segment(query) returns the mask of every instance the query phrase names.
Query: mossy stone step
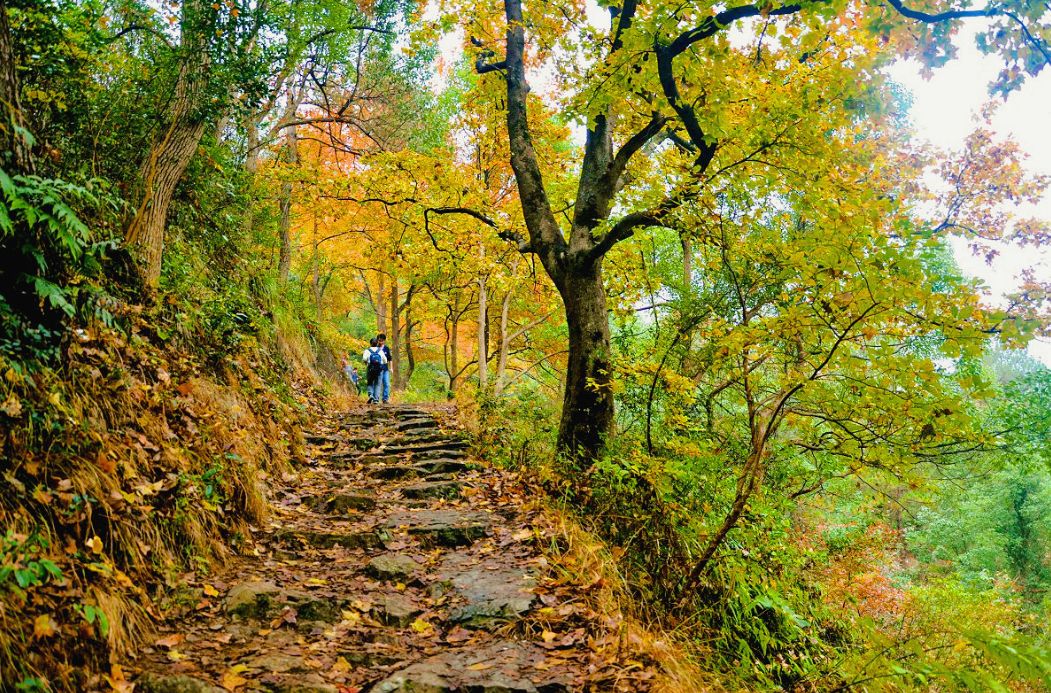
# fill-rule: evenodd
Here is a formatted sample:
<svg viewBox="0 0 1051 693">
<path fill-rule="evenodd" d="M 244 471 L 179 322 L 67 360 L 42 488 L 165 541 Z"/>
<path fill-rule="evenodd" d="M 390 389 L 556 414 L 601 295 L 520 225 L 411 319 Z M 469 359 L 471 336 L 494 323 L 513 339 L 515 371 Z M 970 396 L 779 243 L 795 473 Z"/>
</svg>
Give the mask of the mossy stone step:
<svg viewBox="0 0 1051 693">
<path fill-rule="evenodd" d="M 419 539 L 425 546 L 432 547 L 438 546 L 449 547 L 466 546 L 483 537 L 488 533 L 490 525 L 488 514 L 481 512 L 439 509 L 435 510 L 419 510 L 398 512 L 392 515 L 381 526 L 391 532 L 403 528 L 411 535 Z"/>
<path fill-rule="evenodd" d="M 382 554 L 371 559 L 365 567 L 366 573 L 379 579 L 392 580 L 407 578 L 420 568 L 420 564 L 416 560 L 405 554 Z"/>
<path fill-rule="evenodd" d="M 377 502 L 375 498 L 369 495 L 339 492 L 332 494 L 309 496 L 304 499 L 304 504 L 314 510 L 332 515 L 345 515 L 352 512 L 369 512 L 376 508 Z"/>
<path fill-rule="evenodd" d="M 279 541 L 297 541 L 318 549 L 326 549 L 336 547 L 370 550 L 382 549 L 388 536 L 383 530 L 347 531 L 331 531 L 311 529 L 285 528 L 274 534 L 275 538 Z"/>
<path fill-rule="evenodd" d="M 375 479 L 384 480 L 395 480 L 416 478 L 426 473 L 426 470 L 414 466 L 402 465 L 390 465 L 386 466 L 378 466 L 369 470 L 367 475 Z"/>
<path fill-rule="evenodd" d="M 406 486 L 400 489 L 401 494 L 408 499 L 453 499 L 458 498 L 461 494 L 462 484 L 455 481 L 430 481 Z"/>
<path fill-rule="evenodd" d="M 276 617 L 287 608 L 291 608 L 296 614 L 297 619 L 301 621 L 319 621 L 332 623 L 340 620 L 345 601 L 339 598 L 318 596 L 304 592 L 283 589 L 270 582 L 246 582 L 234 586 L 228 591 L 225 602 L 225 610 L 227 614 L 241 618 L 266 621 Z"/>
</svg>

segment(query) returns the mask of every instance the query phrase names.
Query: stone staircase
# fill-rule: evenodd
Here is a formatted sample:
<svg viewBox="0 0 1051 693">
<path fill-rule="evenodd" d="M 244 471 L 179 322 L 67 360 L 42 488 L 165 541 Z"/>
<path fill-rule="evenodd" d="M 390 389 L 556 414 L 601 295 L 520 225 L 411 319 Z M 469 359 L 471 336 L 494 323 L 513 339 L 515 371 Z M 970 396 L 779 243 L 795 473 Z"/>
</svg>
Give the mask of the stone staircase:
<svg viewBox="0 0 1051 693">
<path fill-rule="evenodd" d="M 528 693 L 586 690 L 647 690 L 646 676 L 620 675 L 619 665 L 585 642 L 546 631 L 537 619 L 554 613 L 558 598 L 538 599 L 537 586 L 545 565 L 532 528 L 535 514 L 522 497 L 508 493 L 509 475 L 484 466 L 470 455 L 470 443 L 442 419 L 452 419 L 450 409 L 387 405 L 330 417 L 307 436 L 310 465 L 287 476 L 273 492 L 274 510 L 268 527 L 257 528 L 256 555 L 231 563 L 210 584 L 217 599 L 169 627 L 171 635 L 144 651 L 127 668 L 141 672 L 135 690 L 150 693 L 185 693 L 258 690 L 291 693 L 417 692 Z"/>
</svg>

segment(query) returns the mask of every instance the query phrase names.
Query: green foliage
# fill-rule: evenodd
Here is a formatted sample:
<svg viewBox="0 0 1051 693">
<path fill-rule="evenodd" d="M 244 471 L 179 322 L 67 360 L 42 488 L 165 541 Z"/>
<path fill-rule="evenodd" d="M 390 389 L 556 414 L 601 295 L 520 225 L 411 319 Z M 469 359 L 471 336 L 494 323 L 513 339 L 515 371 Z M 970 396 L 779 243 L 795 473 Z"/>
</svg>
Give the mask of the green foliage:
<svg viewBox="0 0 1051 693">
<path fill-rule="evenodd" d="M 26 536 L 19 536 L 10 528 L 0 539 L 0 590 L 9 590 L 20 594 L 28 590 L 42 585 L 51 580 L 61 581 L 63 577 L 61 571 L 55 563 L 42 555 L 48 547 L 47 539 L 37 533 Z"/>
<path fill-rule="evenodd" d="M 0 295 L 0 352 L 17 360 L 55 357 L 66 321 L 75 317 L 100 320 L 112 326 L 114 318 L 105 305 L 105 294 L 87 280 L 100 278 L 106 255 L 116 247 L 109 238 L 96 238 L 81 219 L 83 211 L 99 211 L 103 206 L 113 210 L 118 203 L 98 180 L 83 186 L 58 180 L 22 175 L 10 176 L 0 169 L 0 251 L 6 254 L 0 273 L 6 277 L 6 288 Z"/>
</svg>

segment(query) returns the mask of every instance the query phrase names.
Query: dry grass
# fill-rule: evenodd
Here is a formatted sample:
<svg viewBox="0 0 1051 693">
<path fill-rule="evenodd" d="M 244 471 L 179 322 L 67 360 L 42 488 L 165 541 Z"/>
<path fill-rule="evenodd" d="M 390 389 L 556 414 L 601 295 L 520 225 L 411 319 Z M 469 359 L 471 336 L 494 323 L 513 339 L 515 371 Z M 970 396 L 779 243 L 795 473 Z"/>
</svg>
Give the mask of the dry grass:
<svg viewBox="0 0 1051 693">
<path fill-rule="evenodd" d="M 90 689 L 93 673 L 106 670 L 113 655 L 132 651 L 151 631 L 154 601 L 187 570 L 207 570 L 210 561 L 230 554 L 250 522 L 262 522 L 267 515 L 264 476 L 289 470 L 289 460 L 303 457 L 303 441 L 298 429 L 300 413 L 281 402 L 253 365 L 268 357 L 261 351 L 231 360 L 221 372 L 211 372 L 193 353 L 139 339 L 133 346 L 120 334 L 98 330 L 70 346 L 70 363 L 61 370 L 24 378 L 0 362 L 0 401 L 18 416 L 0 414 L 0 476 L 10 484 L 0 498 L 0 531 L 13 530 L 18 537 L 43 536 L 48 546 L 31 555 L 0 555 L 3 562 L 20 568 L 32 560 L 51 560 L 62 572 L 62 580 L 49 579 L 15 590 L 11 579 L 0 590 L 0 689 L 34 675 L 55 690 Z M 293 374 L 313 388 L 318 379 L 298 339 L 279 338 L 294 357 Z M 106 631 L 85 619 L 84 608 L 100 609 L 109 625 Z"/>
<path fill-rule="evenodd" d="M 665 630 L 659 623 L 644 621 L 641 615 L 645 611 L 634 602 L 617 560 L 602 541 L 584 529 L 568 514 L 561 510 L 545 507 L 543 511 L 549 543 L 547 547 L 549 562 L 559 582 L 566 584 L 587 585 L 592 588 L 580 592 L 582 600 L 607 624 L 616 624 L 620 631 L 621 650 L 632 653 L 633 658 L 648 658 L 657 664 L 659 672 L 652 689 L 659 693 L 721 693 L 725 690 L 712 676 L 705 673 L 699 662 L 702 654 L 694 644 L 689 643 L 674 631 Z"/>
</svg>

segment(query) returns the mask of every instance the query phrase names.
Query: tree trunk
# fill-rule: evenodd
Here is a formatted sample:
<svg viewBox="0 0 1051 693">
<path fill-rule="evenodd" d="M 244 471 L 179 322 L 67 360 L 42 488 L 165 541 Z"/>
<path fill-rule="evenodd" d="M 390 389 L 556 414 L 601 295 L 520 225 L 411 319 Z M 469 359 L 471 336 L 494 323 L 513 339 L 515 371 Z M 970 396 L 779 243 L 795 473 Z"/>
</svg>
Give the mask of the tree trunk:
<svg viewBox="0 0 1051 693">
<path fill-rule="evenodd" d="M 478 389 L 484 393 L 489 385 L 489 365 L 485 362 L 489 357 L 489 308 L 487 304 L 486 285 L 486 277 L 478 277 Z M 486 254 L 486 246 L 482 245 L 478 255 L 485 262 Z"/>
<path fill-rule="evenodd" d="M 680 237 L 683 253 L 683 297 L 688 297 L 692 295 L 693 273 L 692 269 L 693 255 L 692 240 L 684 234 Z"/>
<path fill-rule="evenodd" d="M 376 311 L 377 325 L 377 333 L 387 333 L 387 315 L 386 292 L 386 285 L 385 276 L 382 272 L 378 272 L 378 289 L 374 306 Z"/>
<path fill-rule="evenodd" d="M 390 315 L 391 331 L 389 335 L 389 339 L 391 354 L 391 362 L 390 366 L 392 386 L 396 389 L 401 389 L 400 372 L 400 303 L 399 288 L 397 278 L 392 276 L 390 298 Z"/>
<path fill-rule="evenodd" d="M 255 113 L 248 115 L 246 127 L 246 154 L 245 167 L 247 172 L 253 176 L 257 173 L 259 157 L 259 135 L 258 124 Z"/>
<path fill-rule="evenodd" d="M 559 289 L 565 306 L 569 336 L 569 349 L 564 400 L 557 446 L 572 457 L 587 461 L 593 460 L 605 443 L 605 438 L 612 430 L 614 418 L 614 399 L 611 387 L 610 368 L 611 347 L 606 295 L 603 285 L 600 259 L 590 269 L 580 268 L 577 272 L 563 276 Z"/>
<path fill-rule="evenodd" d="M 450 308 L 450 328 L 447 332 L 446 351 L 446 364 L 449 381 L 449 391 L 450 397 L 454 396 L 457 390 L 459 370 L 459 356 L 458 331 L 460 315 L 458 297 Z"/>
<path fill-rule="evenodd" d="M 292 257 L 291 232 L 291 215 L 293 186 L 291 180 L 287 178 L 282 185 L 280 203 L 280 251 L 278 267 L 278 274 L 280 283 L 286 283 L 289 277 Z M 296 126 L 292 125 L 285 128 L 285 139 L 283 155 L 284 162 L 288 164 L 295 164 L 298 160 L 298 135 Z M 290 91 L 289 96 L 289 107 L 294 118 L 294 97 Z"/>
<path fill-rule="evenodd" d="M 169 207 L 178 183 L 195 153 L 205 130 L 206 123 L 195 119 L 186 112 L 190 105 L 186 103 L 175 107 L 172 116 L 172 123 L 162 141 L 154 145 L 139 174 L 142 184 L 138 207 L 125 232 L 126 243 L 134 248 L 140 264 L 144 279 L 149 286 L 156 286 L 160 276 L 164 244 L 164 235 Z M 186 100 L 178 97 L 177 102 Z"/>
<path fill-rule="evenodd" d="M 30 148 L 23 134 L 29 131 L 20 105 L 20 90 L 14 55 L 6 4 L 6 0 L 0 0 L 0 117 L 0 164 L 9 174 L 33 173 L 34 167 Z"/>
<path fill-rule="evenodd" d="M 322 307 L 321 303 L 322 299 L 322 292 L 319 269 L 320 259 L 317 228 L 317 216 L 316 211 L 313 216 L 312 237 L 312 286 L 314 297 L 316 319 L 320 321 Z"/>
<path fill-rule="evenodd" d="M 407 387 L 410 382 L 415 368 L 415 355 L 413 349 L 412 334 L 414 325 L 411 316 L 411 309 L 406 309 L 406 316 L 405 341 L 405 351 L 407 363 L 407 367 L 403 381 L 403 387 Z"/>
<path fill-rule="evenodd" d="M 188 0 L 183 6 L 180 68 L 173 97 L 163 122 L 161 139 L 154 143 L 140 168 L 135 211 L 125 230 L 125 241 L 137 254 L 144 280 L 148 286 L 156 286 L 159 279 L 164 245 L 164 236 L 168 210 L 177 185 L 196 152 L 207 125 L 203 110 L 210 68 L 209 54 L 205 47 L 207 33 L 212 24 L 201 0 Z"/>
<path fill-rule="evenodd" d="M 502 394 L 505 384 L 507 363 L 509 354 L 508 323 L 511 298 L 511 293 L 509 290 L 504 296 L 501 306 L 501 311 L 499 325 L 499 344 L 498 351 L 497 368 L 495 376 L 494 391 L 496 395 Z"/>
</svg>

